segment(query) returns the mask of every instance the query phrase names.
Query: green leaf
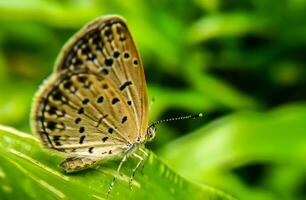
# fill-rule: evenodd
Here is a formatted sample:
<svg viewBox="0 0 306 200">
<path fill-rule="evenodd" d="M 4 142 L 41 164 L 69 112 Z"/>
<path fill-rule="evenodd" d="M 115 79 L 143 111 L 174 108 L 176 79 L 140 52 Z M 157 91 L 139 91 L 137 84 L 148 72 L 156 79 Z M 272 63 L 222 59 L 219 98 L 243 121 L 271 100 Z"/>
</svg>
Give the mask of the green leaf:
<svg viewBox="0 0 306 200">
<path fill-rule="evenodd" d="M 241 112 L 225 117 L 219 119 L 207 125 L 195 132 L 170 143 L 159 151 L 159 155 L 167 160 L 172 167 L 182 175 L 200 183 L 212 184 L 218 187 L 231 191 L 241 199 L 259 200 L 266 199 L 279 199 L 279 196 L 290 196 L 286 199 L 294 199 L 297 186 L 304 184 L 306 169 L 306 131 L 306 104 L 290 104 L 292 105 L 283 106 L 267 113 L 255 111 Z M 261 184 L 256 187 L 251 187 L 240 178 L 234 171 L 255 164 L 259 164 L 269 169 L 268 174 L 268 178 L 262 180 Z M 270 194 L 271 187 L 275 194 Z M 291 189 L 291 193 L 287 192 Z"/>
<path fill-rule="evenodd" d="M 188 34 L 188 38 L 190 42 L 200 42 L 215 38 L 227 36 L 240 36 L 252 32 L 259 32 L 265 27 L 267 27 L 267 20 L 255 15 L 243 13 L 244 12 L 236 12 L 238 13 L 225 14 L 221 14 L 206 16 L 202 18 L 194 24 L 190 29 Z"/>
<path fill-rule="evenodd" d="M 20 132 L 10 127 L 0 126 L 0 197 L 6 199 L 45 199 L 106 199 L 109 185 L 115 174 L 118 162 L 111 162 L 102 164 L 96 168 L 73 174 L 65 174 L 57 165 L 64 157 L 41 148 L 37 139 L 31 135 Z M 125 164 L 110 195 L 107 199 L 195 199 L 226 200 L 233 199 L 231 196 L 211 187 L 204 185 L 198 185 L 188 181 L 177 174 L 156 157 L 153 153 L 149 152 L 149 156 L 145 163 L 143 174 L 137 172 L 133 184 L 133 190 L 130 191 L 128 184 L 131 171 L 136 164 L 136 160 L 130 158 Z"/>
</svg>

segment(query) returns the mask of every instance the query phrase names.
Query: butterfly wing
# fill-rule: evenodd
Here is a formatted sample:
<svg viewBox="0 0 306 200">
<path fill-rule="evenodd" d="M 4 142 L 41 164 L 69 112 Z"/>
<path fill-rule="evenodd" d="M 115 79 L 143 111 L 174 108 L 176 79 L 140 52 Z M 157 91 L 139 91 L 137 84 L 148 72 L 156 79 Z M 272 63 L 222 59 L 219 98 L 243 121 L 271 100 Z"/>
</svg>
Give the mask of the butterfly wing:
<svg viewBox="0 0 306 200">
<path fill-rule="evenodd" d="M 32 111 L 32 128 L 39 136 L 45 146 L 58 151 L 78 156 L 89 156 L 101 159 L 122 153 L 128 146 L 137 142 L 145 137 L 147 125 L 148 102 L 144 72 L 141 60 L 130 33 L 123 19 L 115 16 L 100 18 L 87 25 L 76 34 L 65 46 L 59 56 L 54 73 L 42 86 L 36 96 Z"/>
</svg>

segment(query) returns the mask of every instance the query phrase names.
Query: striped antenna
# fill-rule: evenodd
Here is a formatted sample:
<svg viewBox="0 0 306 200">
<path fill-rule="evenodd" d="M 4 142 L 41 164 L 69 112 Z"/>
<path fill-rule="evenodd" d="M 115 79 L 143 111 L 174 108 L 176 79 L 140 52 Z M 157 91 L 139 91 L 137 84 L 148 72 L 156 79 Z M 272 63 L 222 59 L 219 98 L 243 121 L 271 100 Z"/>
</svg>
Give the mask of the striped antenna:
<svg viewBox="0 0 306 200">
<path fill-rule="evenodd" d="M 175 121 L 189 119 L 195 119 L 203 117 L 203 114 L 201 113 L 194 115 L 183 116 L 181 117 L 170 118 L 157 121 L 151 124 L 149 127 L 155 126 L 155 125 L 166 122 Z"/>
</svg>

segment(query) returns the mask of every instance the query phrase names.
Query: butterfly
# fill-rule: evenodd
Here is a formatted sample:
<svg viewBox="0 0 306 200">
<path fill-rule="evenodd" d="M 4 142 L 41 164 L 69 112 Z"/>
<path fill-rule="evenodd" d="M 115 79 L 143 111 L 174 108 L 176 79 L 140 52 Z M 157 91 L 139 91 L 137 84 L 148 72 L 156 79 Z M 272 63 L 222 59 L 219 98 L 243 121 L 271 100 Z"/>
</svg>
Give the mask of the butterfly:
<svg viewBox="0 0 306 200">
<path fill-rule="evenodd" d="M 120 157 L 121 161 L 117 169 L 118 174 L 123 164 L 130 155 L 140 160 L 134 169 L 130 179 L 130 188 L 136 170 L 144 160 L 143 156 L 149 156 L 143 148 L 145 143 L 153 139 L 156 131 L 155 124 L 148 126 L 148 98 L 144 70 L 140 56 L 124 19 L 118 16 L 106 16 L 97 19 L 87 24 L 69 40 L 60 53 L 57 59 L 53 73 L 42 85 L 36 95 L 32 108 L 31 121 L 32 129 L 46 148 L 65 154 L 67 158 L 59 165 L 67 172 L 76 172 L 93 166 L 102 161 Z M 109 188 L 110 193 L 115 181 L 115 176 Z"/>
</svg>

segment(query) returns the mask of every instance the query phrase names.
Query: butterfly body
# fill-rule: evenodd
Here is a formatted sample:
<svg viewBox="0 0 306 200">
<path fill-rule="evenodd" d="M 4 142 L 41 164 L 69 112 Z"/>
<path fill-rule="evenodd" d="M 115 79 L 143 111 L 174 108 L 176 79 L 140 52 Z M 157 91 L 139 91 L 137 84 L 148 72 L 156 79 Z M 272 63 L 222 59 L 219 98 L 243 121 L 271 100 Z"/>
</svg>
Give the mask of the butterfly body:
<svg viewBox="0 0 306 200">
<path fill-rule="evenodd" d="M 127 147 L 122 153 L 118 155 L 114 155 L 108 158 L 105 158 L 102 160 L 97 159 L 89 157 L 69 157 L 62 162 L 61 162 L 59 166 L 63 168 L 67 173 L 71 173 L 80 171 L 85 169 L 94 167 L 94 166 L 99 164 L 101 162 L 106 162 L 106 161 L 119 159 L 125 157 L 129 157 L 141 147 L 141 145 L 140 143 L 136 143 L 132 145 Z"/>
</svg>

